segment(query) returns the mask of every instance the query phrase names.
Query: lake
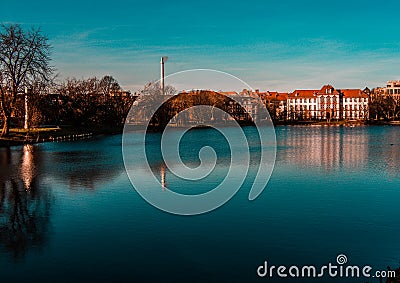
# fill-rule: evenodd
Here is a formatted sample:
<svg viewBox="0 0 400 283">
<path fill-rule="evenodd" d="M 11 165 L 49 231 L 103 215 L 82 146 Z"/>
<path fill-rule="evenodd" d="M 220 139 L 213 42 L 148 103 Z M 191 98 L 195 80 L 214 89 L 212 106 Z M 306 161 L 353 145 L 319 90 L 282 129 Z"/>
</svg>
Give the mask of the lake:
<svg viewBox="0 0 400 283">
<path fill-rule="evenodd" d="M 322 265 L 336 262 L 337 255 L 344 254 L 352 265 L 370 265 L 376 270 L 386 270 L 387 266 L 400 267 L 400 169 L 400 127 L 383 126 L 377 127 L 281 126 L 276 128 L 277 153 L 275 167 L 267 187 L 257 199 L 249 201 L 248 196 L 260 147 L 253 127 L 243 128 L 250 143 L 251 156 L 249 173 L 238 193 L 228 202 L 216 210 L 196 216 L 180 216 L 167 213 L 155 208 L 142 199 L 132 186 L 124 168 L 121 135 L 99 137 L 83 141 L 37 144 L 0 150 L 0 282 L 294 282 L 367 282 L 365 278 L 324 278 L 302 279 L 259 278 L 255 270 L 266 260 L 273 265 Z M 204 181 L 187 181 L 173 175 L 164 164 L 159 151 L 160 133 L 149 133 L 147 153 L 151 169 L 168 189 L 185 194 L 199 194 L 210 190 L 223 180 L 228 170 L 230 158 L 228 145 L 220 133 L 212 129 L 196 129 L 188 132 L 180 143 L 183 162 L 193 167 L 199 165 L 198 151 L 204 146 L 213 146 L 218 157 L 216 168 Z M 152 188 L 155 194 L 166 194 L 164 188 Z M 136 133 L 129 133 L 133 145 L 136 141 Z M 379 282 L 375 277 L 368 282 Z"/>
</svg>

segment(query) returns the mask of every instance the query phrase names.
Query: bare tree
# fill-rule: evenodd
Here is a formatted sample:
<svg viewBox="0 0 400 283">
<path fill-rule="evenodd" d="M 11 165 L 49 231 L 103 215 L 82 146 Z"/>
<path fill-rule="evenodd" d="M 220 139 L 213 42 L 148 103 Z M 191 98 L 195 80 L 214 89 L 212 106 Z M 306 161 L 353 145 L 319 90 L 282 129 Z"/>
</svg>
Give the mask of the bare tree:
<svg viewBox="0 0 400 283">
<path fill-rule="evenodd" d="M 160 82 L 158 81 L 152 81 L 154 82 L 149 82 L 144 86 L 143 90 L 140 91 L 141 95 L 162 95 L 162 91 Z M 175 88 L 174 87 L 170 85 L 166 85 L 164 88 L 164 94 L 167 96 L 173 95 L 177 92 Z"/>
<path fill-rule="evenodd" d="M 100 80 L 99 85 L 100 90 L 102 95 L 106 97 L 108 97 L 112 95 L 116 95 L 119 90 L 120 92 L 121 88 L 117 80 L 111 76 L 110 75 L 106 75 Z"/>
<path fill-rule="evenodd" d="M 45 83 L 51 81 L 51 76 L 54 70 L 50 63 L 50 47 L 47 37 L 41 34 L 40 29 L 32 29 L 24 31 L 19 24 L 11 24 L 7 25 L 2 25 L 2 30 L 0 34 L 0 103 L 1 109 L 4 120 L 4 124 L 1 136 L 9 135 L 10 119 L 13 113 L 17 99 L 19 93 L 23 92 L 25 87 L 29 88 L 39 81 Z"/>
<path fill-rule="evenodd" d="M 57 124 L 60 123 L 72 124 L 79 127 L 108 126 L 114 130 L 119 128 L 124 124 L 126 116 L 135 98 L 131 96 L 129 91 L 123 91 L 116 79 L 110 76 L 105 76 L 100 80 L 95 77 L 84 79 L 69 78 L 58 85 L 56 91 L 59 96 L 55 104 L 59 106 L 53 108 L 53 113 L 48 113 L 53 117 L 57 117 Z"/>
</svg>

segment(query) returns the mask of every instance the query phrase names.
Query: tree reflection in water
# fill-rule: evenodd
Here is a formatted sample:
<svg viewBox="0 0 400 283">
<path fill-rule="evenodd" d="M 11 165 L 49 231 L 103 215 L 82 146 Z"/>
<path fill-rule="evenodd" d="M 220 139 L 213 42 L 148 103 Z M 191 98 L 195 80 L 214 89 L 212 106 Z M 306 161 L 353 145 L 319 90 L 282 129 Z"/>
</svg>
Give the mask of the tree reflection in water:
<svg viewBox="0 0 400 283">
<path fill-rule="evenodd" d="M 39 189 L 37 171 L 37 159 L 40 158 L 40 152 L 34 146 L 26 145 L 23 148 L 22 154 L 18 151 L 11 152 L 9 148 L 0 152 L 0 238 L 0 247 L 7 252 L 11 253 L 15 259 L 19 259 L 23 257 L 30 248 L 43 246 L 47 239 L 49 227 L 49 223 L 51 202 L 51 195 L 49 191 L 43 189 Z"/>
<path fill-rule="evenodd" d="M 102 187 L 122 174 L 125 174 L 121 149 L 121 145 L 109 146 L 102 140 L 87 141 L 84 147 L 80 143 L 72 144 L 66 144 L 68 147 L 60 143 L 54 151 L 43 154 L 40 171 L 47 176 L 51 178 L 53 184 L 58 183 L 62 184 L 62 187 L 66 186 L 72 191 L 94 191 Z"/>
</svg>

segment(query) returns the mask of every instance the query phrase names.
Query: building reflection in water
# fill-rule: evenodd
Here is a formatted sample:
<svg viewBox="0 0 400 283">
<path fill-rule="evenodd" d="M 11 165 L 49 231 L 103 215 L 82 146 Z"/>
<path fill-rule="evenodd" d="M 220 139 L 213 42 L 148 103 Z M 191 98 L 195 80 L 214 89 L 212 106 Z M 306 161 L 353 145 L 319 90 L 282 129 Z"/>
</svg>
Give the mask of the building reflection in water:
<svg viewBox="0 0 400 283">
<path fill-rule="evenodd" d="M 22 156 L 20 150 L 14 150 L 6 149 L 1 151 L 0 178 L 0 249 L 10 253 L 16 259 L 23 257 L 30 248 L 43 246 L 47 241 L 50 220 L 51 194 L 49 190 L 41 189 L 39 186 L 40 181 L 36 175 L 37 163 L 40 158 L 40 153 L 35 146 L 27 145 L 22 148 Z"/>
<path fill-rule="evenodd" d="M 298 127 L 286 127 L 282 135 L 282 139 L 278 140 L 278 145 L 282 146 L 286 149 L 277 153 L 281 154 L 281 158 L 289 162 L 298 166 L 305 167 L 320 168 L 325 171 L 331 171 L 337 169 L 346 168 L 359 169 L 368 165 L 369 155 L 369 135 L 363 132 L 362 129 L 348 129 L 341 127 L 310 127 L 308 126 L 303 128 Z"/>
<path fill-rule="evenodd" d="M 278 143 L 278 160 L 282 160 L 292 165 L 320 170 L 328 173 L 333 171 L 340 172 L 360 172 L 365 169 L 371 170 L 377 174 L 385 174 L 389 176 L 395 177 L 399 176 L 398 164 L 400 163 L 400 143 L 398 138 L 399 130 L 397 127 L 386 128 L 380 127 L 334 127 L 330 126 L 300 127 L 287 127 L 277 128 L 280 132 L 277 139 Z"/>
</svg>

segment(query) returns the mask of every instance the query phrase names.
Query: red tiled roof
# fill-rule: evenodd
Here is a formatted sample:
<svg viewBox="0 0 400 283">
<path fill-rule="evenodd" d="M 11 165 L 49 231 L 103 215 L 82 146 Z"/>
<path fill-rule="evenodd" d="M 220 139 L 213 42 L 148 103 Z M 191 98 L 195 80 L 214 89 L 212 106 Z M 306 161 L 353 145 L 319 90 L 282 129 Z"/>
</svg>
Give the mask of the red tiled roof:
<svg viewBox="0 0 400 283">
<path fill-rule="evenodd" d="M 327 84 L 329 85 L 325 85 L 321 88 L 320 92 L 323 93 L 327 93 L 327 90 L 335 90 L 332 85 L 331 85 Z"/>
<path fill-rule="evenodd" d="M 288 95 L 288 98 L 314 98 L 319 91 L 320 90 L 296 90 L 294 91 Z"/>
<path fill-rule="evenodd" d="M 344 95 L 345 98 L 358 98 L 356 97 L 364 98 L 368 98 L 368 95 L 365 93 L 360 89 L 341 89 L 341 91 Z"/>
<path fill-rule="evenodd" d="M 331 94 L 338 95 L 338 91 L 328 84 L 329 85 L 325 85 L 319 90 L 296 90 L 289 94 L 289 98 L 293 98 L 292 99 L 299 97 L 300 98 L 313 98 L 319 95 Z"/>
<path fill-rule="evenodd" d="M 270 98 L 274 98 L 280 101 L 283 101 L 287 100 L 289 94 L 287 93 L 280 93 L 275 91 L 273 92 L 268 92 L 267 96 L 265 97 Z"/>
<path fill-rule="evenodd" d="M 234 96 L 239 95 L 244 96 L 248 96 L 259 97 L 263 99 L 268 99 L 275 98 L 280 101 L 284 101 L 288 99 L 305 98 L 316 98 L 317 96 L 329 94 L 330 95 L 334 94 L 337 95 L 339 94 L 338 90 L 334 89 L 331 85 L 324 85 L 320 90 L 314 89 L 305 89 L 295 90 L 290 93 L 282 93 L 275 91 L 268 91 L 264 92 L 256 91 L 252 91 L 244 89 L 239 93 L 235 91 L 231 91 L 217 92 L 223 95 Z M 364 98 L 368 98 L 368 95 L 360 89 L 339 89 L 344 95 L 345 98 L 358 98 L 356 97 Z M 197 91 L 186 91 L 184 90 L 180 93 L 187 94 L 191 94 Z"/>
</svg>

